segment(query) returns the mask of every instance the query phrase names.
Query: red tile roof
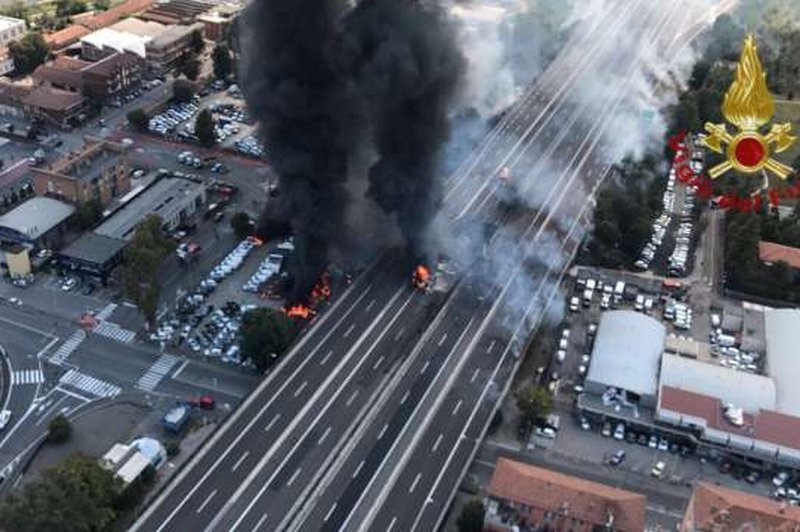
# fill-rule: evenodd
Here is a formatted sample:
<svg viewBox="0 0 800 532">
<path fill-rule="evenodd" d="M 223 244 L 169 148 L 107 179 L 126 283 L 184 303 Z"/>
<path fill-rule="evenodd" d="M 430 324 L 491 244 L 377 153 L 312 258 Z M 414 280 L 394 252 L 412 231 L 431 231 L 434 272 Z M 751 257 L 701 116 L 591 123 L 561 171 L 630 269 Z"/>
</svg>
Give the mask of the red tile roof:
<svg viewBox="0 0 800 532">
<path fill-rule="evenodd" d="M 81 38 L 89 34 L 92 31 L 81 25 L 77 24 L 65 27 L 64 29 L 51 33 L 44 36 L 45 41 L 55 50 L 59 50 L 77 42 Z"/>
<path fill-rule="evenodd" d="M 733 425 L 724 417 L 721 401 L 717 398 L 691 392 L 668 386 L 662 386 L 659 401 L 659 408 L 704 419 L 709 427 L 726 432 L 786 447 L 792 449 L 800 449 L 800 418 L 770 410 L 761 410 L 755 415 L 744 414 L 744 425 L 740 427 Z"/>
<path fill-rule="evenodd" d="M 692 501 L 689 505 L 680 530 L 684 532 L 693 532 L 697 530 L 747 530 L 769 532 L 795 532 L 800 530 L 800 509 L 777 501 L 699 481 L 695 486 Z"/>
<path fill-rule="evenodd" d="M 81 21 L 81 24 L 93 30 L 106 27 L 126 17 L 137 13 L 143 11 L 151 6 L 155 0 L 126 0 L 126 1 L 112 8 Z"/>
<path fill-rule="evenodd" d="M 509 500 L 543 510 L 556 512 L 565 507 L 569 516 L 599 525 L 606 524 L 610 513 L 614 518 L 614 529 L 623 532 L 641 532 L 645 528 L 646 496 L 619 489 L 504 458 L 498 458 L 488 494 L 495 498 Z"/>
<path fill-rule="evenodd" d="M 74 93 L 44 86 L 34 87 L 32 91 L 22 99 L 22 104 L 48 110 L 60 111 L 69 109 L 82 103 L 84 99 L 81 95 Z"/>
<path fill-rule="evenodd" d="M 759 259 L 763 262 L 773 262 L 771 263 L 781 262 L 785 263 L 793 268 L 800 269 L 800 248 L 791 247 L 765 241 L 759 241 Z"/>
</svg>

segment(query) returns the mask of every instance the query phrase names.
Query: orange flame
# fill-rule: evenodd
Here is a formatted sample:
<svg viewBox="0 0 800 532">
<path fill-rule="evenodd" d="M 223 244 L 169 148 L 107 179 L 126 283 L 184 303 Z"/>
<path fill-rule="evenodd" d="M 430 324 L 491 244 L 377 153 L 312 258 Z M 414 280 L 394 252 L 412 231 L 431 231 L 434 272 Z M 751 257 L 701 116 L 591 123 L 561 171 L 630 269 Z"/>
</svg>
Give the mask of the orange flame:
<svg viewBox="0 0 800 532">
<path fill-rule="evenodd" d="M 315 312 L 310 308 L 301 304 L 297 304 L 292 306 L 287 309 L 283 309 L 287 316 L 291 318 L 310 319 L 315 315 Z"/>
<path fill-rule="evenodd" d="M 422 290 L 426 289 L 430 280 L 431 275 L 429 270 L 426 266 L 422 265 L 418 265 L 414 272 L 413 279 L 413 283 L 415 287 Z"/>
<path fill-rule="evenodd" d="M 311 299 L 317 302 L 328 299 L 331 295 L 331 290 L 329 282 L 329 276 L 328 272 L 324 272 L 319 279 L 312 289 L 311 294 Z"/>
</svg>

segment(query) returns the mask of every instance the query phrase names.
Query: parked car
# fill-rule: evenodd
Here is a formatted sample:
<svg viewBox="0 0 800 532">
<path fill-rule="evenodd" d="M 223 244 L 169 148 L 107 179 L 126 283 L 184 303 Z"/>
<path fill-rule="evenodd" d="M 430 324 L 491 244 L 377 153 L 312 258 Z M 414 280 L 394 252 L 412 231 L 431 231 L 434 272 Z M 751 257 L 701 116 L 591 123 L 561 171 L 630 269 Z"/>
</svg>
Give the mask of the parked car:
<svg viewBox="0 0 800 532">
<path fill-rule="evenodd" d="M 609 460 L 609 465 L 617 466 L 621 464 L 625 460 L 626 454 L 625 450 L 620 449 L 615 451 Z"/>
<path fill-rule="evenodd" d="M 656 478 L 661 478 L 663 475 L 665 468 L 665 462 L 661 461 L 659 461 L 652 467 L 651 471 L 651 475 Z"/>
</svg>

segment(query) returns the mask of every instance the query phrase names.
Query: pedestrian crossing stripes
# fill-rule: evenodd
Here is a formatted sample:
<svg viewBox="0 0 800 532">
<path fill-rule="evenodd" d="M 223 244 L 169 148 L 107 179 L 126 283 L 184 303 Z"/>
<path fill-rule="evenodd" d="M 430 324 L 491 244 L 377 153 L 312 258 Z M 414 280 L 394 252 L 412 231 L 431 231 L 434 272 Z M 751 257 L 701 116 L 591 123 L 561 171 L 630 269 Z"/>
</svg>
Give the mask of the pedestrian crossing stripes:
<svg viewBox="0 0 800 532">
<path fill-rule="evenodd" d="M 82 373 L 76 370 L 70 370 L 62 376 L 59 382 L 63 386 L 68 386 L 88 393 L 98 397 L 106 397 L 113 398 L 121 392 L 121 387 Z"/>
<path fill-rule="evenodd" d="M 133 341 L 135 337 L 135 332 L 122 328 L 118 324 L 110 322 L 102 321 L 93 330 L 94 333 L 122 343 L 129 343 Z"/>
<path fill-rule="evenodd" d="M 17 370 L 12 373 L 11 378 L 11 385 L 34 384 L 38 384 L 44 382 L 44 377 L 40 369 L 28 369 L 26 370 Z"/>
<path fill-rule="evenodd" d="M 85 330 L 79 329 L 68 338 L 56 351 L 50 359 L 53 364 L 62 364 L 80 344 L 85 339 L 86 335 Z"/>
<path fill-rule="evenodd" d="M 111 316 L 118 305 L 114 303 L 109 303 L 108 305 L 99 311 L 94 315 L 95 319 L 100 320 L 107 320 Z"/>
<path fill-rule="evenodd" d="M 162 354 L 151 366 L 148 370 L 139 380 L 136 386 L 141 390 L 152 391 L 156 387 L 175 364 L 179 362 L 179 357 L 167 354 Z"/>
</svg>

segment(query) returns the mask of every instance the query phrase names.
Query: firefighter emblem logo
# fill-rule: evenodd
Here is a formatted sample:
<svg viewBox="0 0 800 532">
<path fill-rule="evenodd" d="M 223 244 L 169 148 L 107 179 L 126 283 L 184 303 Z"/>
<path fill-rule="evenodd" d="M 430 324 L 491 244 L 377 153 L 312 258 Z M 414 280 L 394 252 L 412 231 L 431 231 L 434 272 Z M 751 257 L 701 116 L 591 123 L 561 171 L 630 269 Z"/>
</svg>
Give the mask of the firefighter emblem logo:
<svg viewBox="0 0 800 532">
<path fill-rule="evenodd" d="M 733 125 L 737 130 L 731 134 L 725 124 L 706 123 L 705 128 L 709 135 L 702 141 L 707 148 L 726 157 L 725 161 L 709 169 L 709 176 L 714 179 L 731 170 L 746 174 L 764 173 L 768 171 L 784 180 L 794 171 L 791 167 L 782 163 L 772 156 L 789 148 L 796 139 L 791 133 L 791 123 L 773 124 L 767 134 L 762 134 L 762 130 L 772 119 L 774 112 L 774 102 L 766 84 L 766 76 L 763 70 L 752 34 L 746 38 L 736 71 L 735 79 L 725 94 L 722 106 L 722 112 L 727 122 Z"/>
</svg>

